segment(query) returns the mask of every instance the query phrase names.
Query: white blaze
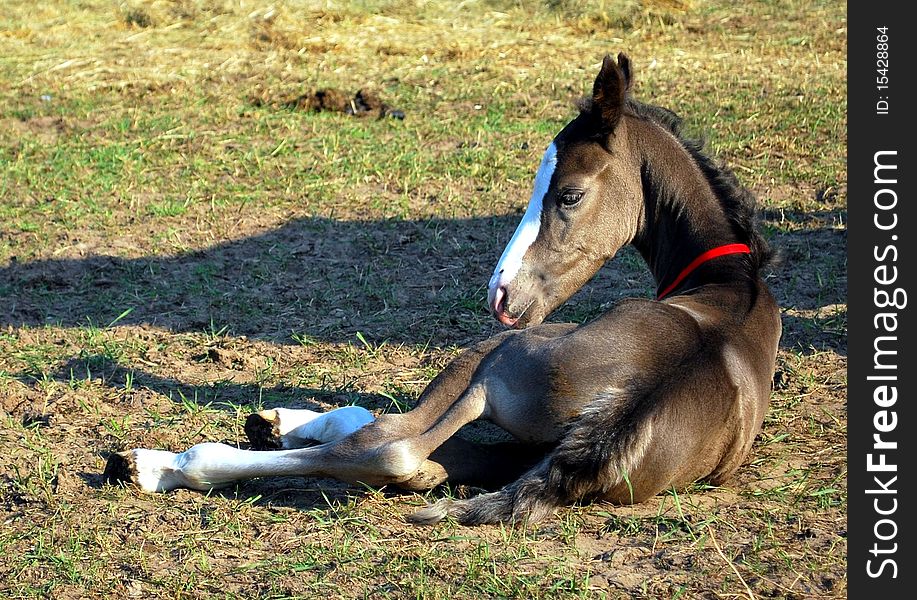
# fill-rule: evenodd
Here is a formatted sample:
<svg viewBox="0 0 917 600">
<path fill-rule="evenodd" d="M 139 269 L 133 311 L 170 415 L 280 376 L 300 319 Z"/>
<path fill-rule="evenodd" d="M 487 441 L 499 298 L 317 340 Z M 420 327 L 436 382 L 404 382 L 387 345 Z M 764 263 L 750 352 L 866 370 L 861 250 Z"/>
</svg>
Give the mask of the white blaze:
<svg viewBox="0 0 917 600">
<path fill-rule="evenodd" d="M 548 190 L 557 162 L 557 150 L 553 141 L 546 150 L 535 178 L 534 187 L 529 203 L 521 221 L 501 257 L 489 282 L 489 300 L 492 304 L 497 288 L 508 283 L 516 276 L 521 266 L 524 255 L 536 238 L 540 229 L 543 200 Z"/>
</svg>

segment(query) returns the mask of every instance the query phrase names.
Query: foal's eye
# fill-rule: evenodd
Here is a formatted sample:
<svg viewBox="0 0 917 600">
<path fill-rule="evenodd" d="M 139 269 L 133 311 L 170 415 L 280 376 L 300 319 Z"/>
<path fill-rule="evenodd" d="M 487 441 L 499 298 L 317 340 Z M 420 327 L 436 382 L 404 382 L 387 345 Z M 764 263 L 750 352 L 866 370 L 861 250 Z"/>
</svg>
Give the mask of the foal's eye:
<svg viewBox="0 0 917 600">
<path fill-rule="evenodd" d="M 561 207 L 573 207 L 581 201 L 584 195 L 583 190 L 565 190 L 559 197 L 558 202 Z"/>
</svg>

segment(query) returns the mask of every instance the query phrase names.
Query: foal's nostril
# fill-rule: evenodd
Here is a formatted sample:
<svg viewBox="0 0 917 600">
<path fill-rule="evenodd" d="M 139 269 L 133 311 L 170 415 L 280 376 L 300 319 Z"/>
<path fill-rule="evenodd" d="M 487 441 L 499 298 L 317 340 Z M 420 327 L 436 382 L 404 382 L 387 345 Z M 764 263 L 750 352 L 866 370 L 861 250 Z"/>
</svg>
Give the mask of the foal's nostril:
<svg viewBox="0 0 917 600">
<path fill-rule="evenodd" d="M 505 286 L 499 286 L 496 290 L 491 308 L 495 315 L 501 315 L 504 311 L 507 292 Z"/>
<path fill-rule="evenodd" d="M 499 286 L 495 291 L 493 301 L 491 307 L 494 317 L 501 323 L 509 327 L 515 327 L 518 319 L 510 316 L 507 311 L 508 297 L 508 290 L 503 286 Z"/>
</svg>

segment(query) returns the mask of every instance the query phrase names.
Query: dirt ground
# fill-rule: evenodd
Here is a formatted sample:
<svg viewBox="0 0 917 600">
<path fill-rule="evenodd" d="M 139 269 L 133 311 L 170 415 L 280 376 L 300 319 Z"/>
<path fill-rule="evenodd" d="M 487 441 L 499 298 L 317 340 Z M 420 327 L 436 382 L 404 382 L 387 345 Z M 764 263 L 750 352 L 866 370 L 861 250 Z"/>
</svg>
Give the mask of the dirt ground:
<svg viewBox="0 0 917 600">
<path fill-rule="evenodd" d="M 727 487 L 663 497 L 636 507 L 589 506 L 573 508 L 507 542 L 505 529 L 444 526 L 431 530 L 407 526 L 400 518 L 424 502 L 416 495 L 355 490 L 329 480 L 287 479 L 248 482 L 212 498 L 181 490 L 157 499 L 102 485 L 101 471 L 108 453 L 138 446 L 179 450 L 203 440 L 245 445 L 240 416 L 252 407 L 288 406 L 327 409 L 356 402 L 378 412 L 398 409 L 392 397 L 408 404 L 459 346 L 495 329 L 486 319 L 442 323 L 438 314 L 418 314 L 411 299 L 436 295 L 436 306 L 460 304 L 464 290 L 452 279 L 471 273 L 484 282 L 490 253 L 452 252 L 431 263 L 427 252 L 433 236 L 454 249 L 489 224 L 447 223 L 437 225 L 296 223 L 269 230 L 251 222 L 252 232 L 233 242 L 176 257 L 111 259 L 87 255 L 6 267 L 2 283 L 17 282 L 16 314 L 65 323 L 143 288 L 157 287 L 154 299 L 109 328 L 65 334 L 56 327 L 7 327 L 2 353 L 26 361 L 25 352 L 47 352 L 55 367 L 38 378 L 26 371 L 9 382 L 1 399 L 10 427 L 2 433 L 8 453 L 1 508 L 22 536 L 13 547 L 23 549 L 34 543 L 29 532 L 67 505 L 66 517 L 47 529 L 54 538 L 80 532 L 82 545 L 106 539 L 106 547 L 94 547 L 104 577 L 128 581 L 117 595 L 145 595 L 146 584 L 158 589 L 187 568 L 188 555 L 207 561 L 206 572 L 249 565 L 232 576 L 235 592 L 309 596 L 315 588 L 295 577 L 268 578 L 253 565 L 317 539 L 331 545 L 370 534 L 378 561 L 389 554 L 380 540 L 393 538 L 405 554 L 405 543 L 447 545 L 437 551 L 449 556 L 487 545 L 521 545 L 534 556 L 500 566 L 515 575 L 543 569 L 548 556 L 588 579 L 588 589 L 664 598 L 682 589 L 705 596 L 713 578 L 715 590 L 737 589 L 730 564 L 742 564 L 743 579 L 761 595 L 800 597 L 843 593 L 846 519 L 838 500 L 845 486 L 845 277 L 834 272 L 831 287 L 814 285 L 844 252 L 845 232 L 829 225 L 775 236 L 785 264 L 771 276 L 771 284 L 784 309 L 784 334 L 772 407 L 750 462 Z M 376 276 L 423 283 L 423 288 L 399 289 L 389 309 L 368 299 L 314 295 L 315 281 L 344 283 L 352 275 L 352 257 L 380 244 L 391 244 L 379 257 L 395 266 Z M 635 256 L 625 256 L 610 265 L 573 302 L 596 312 L 615 298 L 652 285 Z M 221 310 L 253 315 L 234 321 L 234 335 L 207 331 L 206 316 L 217 301 Z M 352 586 L 353 569 L 332 560 L 313 567 L 327 584 Z M 257 282 L 245 265 L 270 262 L 277 247 L 297 260 Z M 406 593 L 380 572 L 359 588 L 368 593 Z M 124 573 L 123 546 L 146 556 L 138 573 Z M 185 292 L 199 285 L 201 270 L 210 272 L 214 288 L 205 299 Z M 368 348 L 346 342 L 348 329 L 385 344 Z M 309 336 L 299 344 L 280 328 L 292 322 Z M 314 227 L 343 228 L 329 237 L 352 242 L 325 243 L 329 236 L 308 234 Z M 802 262 L 811 268 L 787 278 L 786 265 Z M 725 558 L 712 548 L 714 539 L 730 553 Z M 452 581 L 451 565 L 436 576 Z M 226 544 L 210 536 L 233 534 Z"/>
</svg>

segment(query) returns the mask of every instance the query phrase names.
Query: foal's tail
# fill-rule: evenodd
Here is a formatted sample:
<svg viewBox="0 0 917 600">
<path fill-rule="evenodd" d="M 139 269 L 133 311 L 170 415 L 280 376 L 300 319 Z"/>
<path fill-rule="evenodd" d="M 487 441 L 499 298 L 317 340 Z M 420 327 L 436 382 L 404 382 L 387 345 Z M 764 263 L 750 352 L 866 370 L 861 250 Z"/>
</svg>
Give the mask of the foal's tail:
<svg viewBox="0 0 917 600">
<path fill-rule="evenodd" d="M 598 396 L 571 426 L 558 446 L 540 462 L 514 482 L 496 492 L 482 494 L 466 500 L 442 500 L 409 516 L 408 520 L 417 524 L 432 524 L 450 516 L 465 525 L 497 523 L 535 522 L 551 514 L 558 507 L 588 498 L 602 496 L 614 487 L 623 483 L 631 486 L 627 477 L 642 460 L 651 437 L 650 402 L 636 400 L 622 400 L 620 390 Z"/>
</svg>

